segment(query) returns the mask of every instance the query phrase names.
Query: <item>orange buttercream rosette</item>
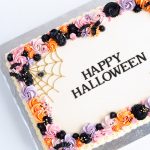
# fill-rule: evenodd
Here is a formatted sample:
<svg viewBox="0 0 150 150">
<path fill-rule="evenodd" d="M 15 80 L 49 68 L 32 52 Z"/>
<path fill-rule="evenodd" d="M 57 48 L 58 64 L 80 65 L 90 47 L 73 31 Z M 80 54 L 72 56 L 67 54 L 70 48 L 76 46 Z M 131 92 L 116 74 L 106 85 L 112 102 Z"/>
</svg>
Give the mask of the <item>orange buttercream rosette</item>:
<svg viewBox="0 0 150 150">
<path fill-rule="evenodd" d="M 32 108 L 34 105 L 39 103 L 40 102 L 36 99 L 38 98 L 32 98 L 28 103 L 29 108 Z"/>
<path fill-rule="evenodd" d="M 83 146 L 83 144 L 80 139 L 77 139 L 76 142 L 76 146 L 79 148 Z"/>
<path fill-rule="evenodd" d="M 135 0 L 135 1 L 138 6 L 139 4 L 141 8 L 149 12 L 150 12 L 150 0 Z"/>
<path fill-rule="evenodd" d="M 50 52 L 55 52 L 58 46 L 58 45 L 55 40 L 51 39 L 46 43 L 48 44 L 46 44 L 49 49 Z"/>
<path fill-rule="evenodd" d="M 115 120 L 115 125 L 111 128 L 115 131 L 118 131 L 122 129 L 122 127 L 127 126 L 129 126 L 131 124 L 132 120 L 134 117 L 134 116 L 130 111 L 126 110 L 122 111 L 121 111 L 117 113 L 117 118 Z"/>
<path fill-rule="evenodd" d="M 67 25 L 63 25 L 59 27 L 59 30 L 64 33 L 67 33 L 68 32 L 68 28 Z"/>
<path fill-rule="evenodd" d="M 126 126 L 130 125 L 132 120 L 134 117 L 134 116 L 130 111 L 126 110 L 124 111 L 122 111 L 117 114 L 117 118 L 122 125 L 122 126 Z"/>
<path fill-rule="evenodd" d="M 39 101 L 38 98 L 35 98 L 31 99 L 28 103 L 29 109 L 30 107 L 31 112 L 35 118 L 37 122 L 41 123 L 42 121 L 43 123 L 43 117 L 47 115 L 47 112 L 44 107 L 42 102 Z"/>
<path fill-rule="evenodd" d="M 31 44 L 27 44 L 24 46 L 24 50 L 28 52 L 28 56 L 29 58 L 33 58 L 33 57 L 35 53 L 31 46 L 29 45 Z"/>
<path fill-rule="evenodd" d="M 53 146 L 52 143 L 52 139 L 48 137 L 44 137 L 44 140 L 45 144 L 49 147 L 47 148 L 51 148 Z"/>
</svg>

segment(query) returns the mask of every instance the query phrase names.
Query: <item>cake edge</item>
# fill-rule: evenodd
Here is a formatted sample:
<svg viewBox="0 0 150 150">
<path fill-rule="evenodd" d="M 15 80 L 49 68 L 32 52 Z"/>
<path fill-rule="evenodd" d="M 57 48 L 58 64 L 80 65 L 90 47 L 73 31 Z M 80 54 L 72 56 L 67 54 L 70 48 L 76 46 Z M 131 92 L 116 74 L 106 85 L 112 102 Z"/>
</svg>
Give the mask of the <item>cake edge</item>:
<svg viewBox="0 0 150 150">
<path fill-rule="evenodd" d="M 150 122 L 150 118 L 148 115 L 147 118 L 141 121 L 139 121 L 135 124 L 132 124 L 132 123 L 128 126 L 124 128 L 126 130 L 122 130 L 113 134 L 112 136 L 104 137 L 104 140 L 100 139 L 100 141 L 86 145 L 84 145 L 80 148 L 78 149 L 83 150 L 92 150 L 90 149 L 95 148 L 106 143 L 118 138 L 124 135 L 132 130 L 137 128 L 141 126 Z M 43 148 L 48 149 L 45 143 L 44 142 L 44 141 L 41 134 L 36 125 L 35 118 L 33 118 L 33 116 L 31 112 L 31 111 L 28 106 L 25 102 L 25 100 L 23 103 L 30 119 L 31 119 L 32 123 L 38 137 L 42 144 Z M 20 92 L 19 89 L 19 84 L 16 79 L 11 78 L 13 81 L 15 85 L 18 92 Z M 10 65 L 7 63 L 6 62 L 6 66 L 9 70 Z M 77 18 L 74 18 L 69 21 L 66 23 L 71 22 L 73 22 L 71 21 Z M 100 7 L 98 7 L 95 9 L 90 10 L 92 11 Z M 76 17 L 78 18 L 81 16 Z M 6 55 L 8 54 L 7 52 Z"/>
</svg>

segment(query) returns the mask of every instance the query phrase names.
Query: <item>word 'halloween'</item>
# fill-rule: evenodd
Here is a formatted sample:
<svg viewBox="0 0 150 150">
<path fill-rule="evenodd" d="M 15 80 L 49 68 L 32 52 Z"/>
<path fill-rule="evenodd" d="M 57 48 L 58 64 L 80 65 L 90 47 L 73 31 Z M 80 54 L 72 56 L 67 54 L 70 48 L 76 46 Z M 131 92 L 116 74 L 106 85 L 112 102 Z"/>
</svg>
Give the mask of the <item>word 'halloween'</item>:
<svg viewBox="0 0 150 150">
<path fill-rule="evenodd" d="M 102 85 L 108 81 L 109 81 L 121 74 L 128 71 L 133 68 L 141 64 L 148 59 L 146 57 L 144 53 L 145 52 L 142 52 L 131 58 L 123 62 L 121 62 L 120 54 L 119 52 L 99 62 L 94 66 L 92 66 L 84 71 L 81 72 L 86 82 L 86 83 L 81 85 L 80 87 L 76 87 L 75 89 L 71 90 L 72 94 L 73 94 L 74 98 L 79 98 L 77 97 L 81 96 L 86 93 Z M 114 67 L 111 67 L 116 63 L 118 63 L 118 65 Z M 103 70 L 110 68 L 109 70 L 105 71 Z M 99 76 L 96 76 L 97 75 Z"/>
</svg>

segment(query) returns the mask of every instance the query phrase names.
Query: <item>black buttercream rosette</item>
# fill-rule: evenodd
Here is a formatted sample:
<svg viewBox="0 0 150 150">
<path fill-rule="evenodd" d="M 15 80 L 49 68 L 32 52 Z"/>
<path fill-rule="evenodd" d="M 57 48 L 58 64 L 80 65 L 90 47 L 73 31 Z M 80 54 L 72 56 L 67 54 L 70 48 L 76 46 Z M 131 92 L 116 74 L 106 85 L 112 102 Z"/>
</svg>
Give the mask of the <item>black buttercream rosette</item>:
<svg viewBox="0 0 150 150">
<path fill-rule="evenodd" d="M 120 11 L 120 7 L 118 3 L 114 2 L 111 2 L 107 3 L 104 7 L 103 12 L 105 13 L 106 17 L 115 17 L 119 15 Z"/>
</svg>

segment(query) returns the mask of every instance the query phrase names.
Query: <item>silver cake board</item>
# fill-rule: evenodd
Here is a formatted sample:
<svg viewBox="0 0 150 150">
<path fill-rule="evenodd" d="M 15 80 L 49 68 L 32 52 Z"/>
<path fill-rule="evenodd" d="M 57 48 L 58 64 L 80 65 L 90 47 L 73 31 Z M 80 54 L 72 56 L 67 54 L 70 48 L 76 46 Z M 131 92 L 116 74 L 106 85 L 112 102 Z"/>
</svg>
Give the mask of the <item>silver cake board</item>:
<svg viewBox="0 0 150 150">
<path fill-rule="evenodd" d="M 34 143 L 36 143 L 36 149 L 38 150 L 42 150 L 42 146 L 41 146 L 40 142 L 37 137 L 35 131 L 29 118 L 27 115 L 27 114 L 21 101 L 19 96 L 15 93 L 18 93 L 14 90 L 15 88 L 15 86 L 11 80 L 8 71 L 6 67 L 4 67 L 5 63 L 4 55 L 12 49 L 23 43 L 25 43 L 29 41 L 34 38 L 35 38 L 64 23 L 65 22 L 69 21 L 69 20 L 78 16 L 82 15 L 82 13 L 87 12 L 99 6 L 103 6 L 108 2 L 111 0 L 93 0 L 81 6 L 61 16 L 42 25 L 38 27 L 7 42 L 2 45 L 0 45 L 0 50 L 1 54 L 0 56 L 1 66 L 1 70 L 2 72 L 5 76 L 5 80 L 7 80 L 6 85 L 7 83 L 14 97 L 14 99 L 17 105 L 23 119 L 28 128 L 28 129 L 34 140 Z M 107 143 L 95 149 L 96 150 L 116 150 L 136 140 L 145 136 L 146 135 L 150 134 L 150 123 L 137 128 L 137 129 L 132 130 L 131 132 L 124 135 L 124 136 Z"/>
</svg>

